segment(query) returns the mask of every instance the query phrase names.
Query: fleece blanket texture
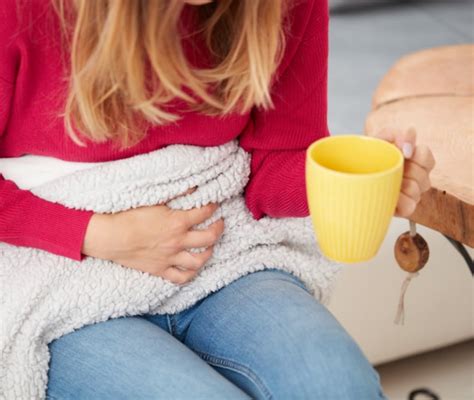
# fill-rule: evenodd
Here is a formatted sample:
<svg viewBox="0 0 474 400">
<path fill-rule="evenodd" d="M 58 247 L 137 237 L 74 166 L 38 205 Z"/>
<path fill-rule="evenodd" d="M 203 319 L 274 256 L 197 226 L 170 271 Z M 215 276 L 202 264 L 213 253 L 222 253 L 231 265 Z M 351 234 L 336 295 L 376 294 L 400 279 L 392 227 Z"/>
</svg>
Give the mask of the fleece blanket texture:
<svg viewBox="0 0 474 400">
<path fill-rule="evenodd" d="M 149 313 L 154 314 L 175 313 L 192 306 L 195 302 L 246 274 L 267 268 L 279 268 L 289 271 L 302 279 L 316 299 L 324 304 L 328 303 L 335 279 L 342 266 L 324 257 L 321 253 L 314 234 L 310 217 L 300 218 L 273 218 L 266 216 L 257 221 L 253 218 L 245 204 L 243 193 L 250 174 L 250 154 L 240 147 L 236 139 L 220 145 L 208 147 L 178 144 L 170 145 L 152 152 L 75 171 L 30 189 L 34 194 L 49 201 L 56 202 L 71 208 L 94 211 L 100 213 L 113 213 L 137 207 L 165 203 L 171 208 L 185 210 L 215 202 L 220 205 L 214 215 L 193 229 L 204 229 L 220 217 L 224 217 L 225 231 L 215 246 L 212 256 L 195 279 L 184 285 L 176 285 L 164 279 L 105 260 L 89 257 L 80 262 L 36 249 L 0 244 L 0 399 L 43 399 L 46 395 L 49 358 L 48 343 L 83 326 L 114 318 Z M 195 185 L 195 192 L 172 199 Z M 196 248 L 189 251 L 198 252 L 205 249 Z"/>
</svg>

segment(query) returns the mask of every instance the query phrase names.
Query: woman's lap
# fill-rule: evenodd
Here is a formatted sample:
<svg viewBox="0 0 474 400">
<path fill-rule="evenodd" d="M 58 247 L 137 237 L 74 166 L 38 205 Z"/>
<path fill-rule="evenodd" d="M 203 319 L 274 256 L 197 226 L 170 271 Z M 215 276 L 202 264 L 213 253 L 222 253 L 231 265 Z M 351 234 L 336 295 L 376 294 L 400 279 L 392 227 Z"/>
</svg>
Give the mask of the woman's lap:
<svg viewBox="0 0 474 400">
<path fill-rule="evenodd" d="M 380 399 L 378 376 L 357 345 L 326 307 L 315 300 L 295 277 L 282 271 L 269 270 L 244 277 L 204 300 L 188 319 L 185 334 L 178 331 L 184 343 L 229 379 L 256 398 L 307 399 Z"/>
<path fill-rule="evenodd" d="M 222 399 L 223 395 L 231 399 L 243 399 L 248 397 L 214 370 L 184 345 L 160 328 L 140 317 L 124 317 L 86 326 L 72 333 L 53 341 L 50 345 L 51 356 L 47 397 L 51 399 L 112 399 L 116 400 L 161 399 Z"/>
<path fill-rule="evenodd" d="M 378 376 L 357 345 L 330 312 L 307 292 L 300 281 L 289 274 L 278 270 L 266 270 L 245 276 L 205 298 L 189 309 L 174 315 L 146 315 L 135 318 L 119 318 L 115 323 L 122 326 L 113 326 L 113 320 L 83 328 L 52 343 L 51 350 L 50 386 L 68 386 L 67 378 L 77 379 L 77 374 L 86 375 L 78 380 L 94 389 L 97 381 L 103 385 L 120 381 L 119 390 L 130 390 L 129 394 L 138 400 L 140 391 L 151 390 L 146 383 L 150 380 L 157 386 L 154 393 L 161 393 L 160 398 L 186 398 L 184 393 L 193 393 L 191 398 L 198 399 L 197 392 L 189 391 L 193 383 L 181 378 L 196 378 L 195 385 L 202 386 L 216 385 L 209 390 L 221 399 L 230 390 L 226 382 L 241 388 L 254 398 L 335 399 L 383 399 Z M 126 327 L 125 320 L 137 320 L 130 332 Z M 115 337 L 114 343 L 102 337 L 102 329 L 109 332 L 104 336 Z M 71 337 L 84 330 L 84 337 Z M 97 370 L 97 377 L 89 377 Z M 110 363 L 113 370 L 107 370 Z M 236 389 L 236 399 L 240 395 Z M 80 366 L 76 366 L 78 357 Z M 201 358 L 213 367 L 209 367 Z M 211 371 L 221 373 L 215 375 Z M 199 370 L 199 376 L 194 375 Z"/>
</svg>

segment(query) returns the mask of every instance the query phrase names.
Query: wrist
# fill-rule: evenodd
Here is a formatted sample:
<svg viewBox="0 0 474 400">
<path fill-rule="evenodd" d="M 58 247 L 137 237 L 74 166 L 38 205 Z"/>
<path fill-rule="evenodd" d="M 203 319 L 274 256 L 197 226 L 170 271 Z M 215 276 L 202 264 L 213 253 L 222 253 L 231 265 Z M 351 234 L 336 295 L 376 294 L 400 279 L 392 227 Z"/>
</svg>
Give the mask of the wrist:
<svg viewBox="0 0 474 400">
<path fill-rule="evenodd" d="M 89 221 L 89 223 L 85 235 L 81 252 L 87 256 L 110 259 L 108 252 L 108 247 L 105 239 L 109 238 L 108 229 L 112 215 L 102 214 L 93 214 Z"/>
</svg>

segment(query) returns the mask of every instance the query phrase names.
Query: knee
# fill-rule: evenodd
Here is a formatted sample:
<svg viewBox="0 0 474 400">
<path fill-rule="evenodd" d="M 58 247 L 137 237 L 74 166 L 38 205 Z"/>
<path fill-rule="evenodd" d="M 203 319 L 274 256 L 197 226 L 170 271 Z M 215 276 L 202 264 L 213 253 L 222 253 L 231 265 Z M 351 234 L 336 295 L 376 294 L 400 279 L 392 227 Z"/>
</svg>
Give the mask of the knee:
<svg viewBox="0 0 474 400">
<path fill-rule="evenodd" d="M 367 359 L 359 347 L 346 331 L 341 329 L 317 330 L 302 333 L 291 330 L 290 335 L 287 330 L 274 327 L 272 334 L 258 348 L 255 352 L 255 357 L 250 364 L 255 376 L 259 377 L 259 386 L 249 381 L 248 385 L 255 388 L 254 396 L 259 399 L 314 399 L 337 400 L 374 400 L 387 399 L 382 390 L 379 375 Z"/>
<path fill-rule="evenodd" d="M 321 338 L 321 341 L 309 340 L 301 349 L 303 353 L 301 357 L 289 357 L 286 367 L 285 375 L 294 382 L 293 389 L 293 398 L 311 399 L 310 398 L 355 400 L 364 399 L 386 399 L 383 393 L 378 373 L 372 366 L 356 343 L 346 332 L 342 331 L 334 334 L 330 337 Z M 313 335 L 318 336 L 317 331 Z"/>
</svg>

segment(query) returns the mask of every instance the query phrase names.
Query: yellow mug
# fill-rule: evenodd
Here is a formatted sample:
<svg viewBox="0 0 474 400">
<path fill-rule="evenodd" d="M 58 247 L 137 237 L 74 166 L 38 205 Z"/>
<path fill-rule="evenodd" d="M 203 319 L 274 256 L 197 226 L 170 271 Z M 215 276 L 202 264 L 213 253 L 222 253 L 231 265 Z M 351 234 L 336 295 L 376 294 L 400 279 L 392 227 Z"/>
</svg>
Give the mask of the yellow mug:
<svg viewBox="0 0 474 400">
<path fill-rule="evenodd" d="M 378 138 L 354 134 L 346 134 L 326 137 L 315 141 L 307 148 L 305 174 L 308 205 L 313 226 L 321 250 L 327 258 L 346 263 L 353 263 L 369 260 L 376 255 L 386 235 L 392 217 L 395 211 L 401 188 L 404 160 L 402 152 L 393 144 Z"/>
</svg>

